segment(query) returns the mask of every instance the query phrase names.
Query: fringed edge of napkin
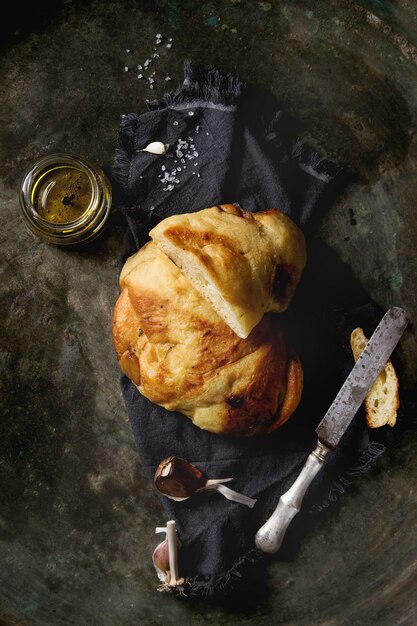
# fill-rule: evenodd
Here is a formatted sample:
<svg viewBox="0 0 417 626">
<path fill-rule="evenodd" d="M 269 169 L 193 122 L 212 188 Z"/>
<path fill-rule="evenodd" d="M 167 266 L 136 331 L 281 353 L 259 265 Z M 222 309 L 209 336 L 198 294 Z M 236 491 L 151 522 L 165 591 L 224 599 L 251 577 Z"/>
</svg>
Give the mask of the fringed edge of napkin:
<svg viewBox="0 0 417 626">
<path fill-rule="evenodd" d="M 255 584 L 259 569 L 274 559 L 274 555 L 264 554 L 254 547 L 236 561 L 230 569 L 207 580 L 204 576 L 187 579 L 182 597 L 192 599 L 200 599 L 215 602 L 221 602 L 227 599 L 232 600 L 235 595 L 242 605 L 243 599 L 242 592 L 247 592 L 246 599 L 250 602 L 251 585 Z M 386 445 L 380 441 L 374 440 L 363 450 L 352 465 L 333 479 L 327 494 L 320 504 L 311 506 L 307 513 L 314 520 L 314 526 L 320 517 L 320 513 L 331 508 L 354 482 L 356 478 L 369 471 L 377 462 L 384 452 L 399 445 L 407 432 L 417 432 L 417 425 L 403 418 L 396 426 L 390 445 Z M 412 405 L 416 404 L 411 399 Z M 312 526 L 308 525 L 310 531 Z"/>
<path fill-rule="evenodd" d="M 166 94 L 163 99 L 157 100 L 147 101 L 149 110 L 159 110 L 174 106 L 192 102 L 199 103 L 209 103 L 228 107 L 236 105 L 243 94 L 247 86 L 246 82 L 231 74 L 222 72 L 218 69 L 201 65 L 195 65 L 189 59 L 184 62 L 184 78 L 182 84 L 175 90 Z"/>
<path fill-rule="evenodd" d="M 203 106 L 226 110 L 236 108 L 239 102 L 244 108 L 247 100 L 249 109 L 254 106 L 253 99 L 255 92 L 261 91 L 263 95 L 258 97 L 260 108 L 268 101 L 264 113 L 264 133 L 267 140 L 274 136 L 275 139 L 269 142 L 272 149 L 276 146 L 277 158 L 281 158 L 283 151 L 307 173 L 327 183 L 326 198 L 330 189 L 337 186 L 332 182 L 341 180 L 343 185 L 347 179 L 353 178 L 344 165 L 331 161 L 306 144 L 298 134 L 301 130 L 299 122 L 285 111 L 280 108 L 280 104 L 272 94 L 235 76 L 212 67 L 197 65 L 188 59 L 184 63 L 184 77 L 182 83 L 177 89 L 165 94 L 162 99 L 146 100 L 149 111 L 161 111 L 168 108 L 183 108 Z M 122 116 L 119 132 L 119 139 L 113 164 L 113 176 L 123 189 L 128 192 L 131 161 L 134 151 L 134 139 L 140 120 L 136 113 L 129 113 Z M 300 226 L 304 227 L 307 219 L 300 219 Z"/>
</svg>

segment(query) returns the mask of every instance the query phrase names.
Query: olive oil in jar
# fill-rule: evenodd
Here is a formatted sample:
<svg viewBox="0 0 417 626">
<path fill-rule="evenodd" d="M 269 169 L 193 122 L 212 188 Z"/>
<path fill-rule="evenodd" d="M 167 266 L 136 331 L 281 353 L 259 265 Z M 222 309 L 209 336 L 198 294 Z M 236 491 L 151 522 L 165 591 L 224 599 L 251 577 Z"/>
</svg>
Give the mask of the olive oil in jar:
<svg viewBox="0 0 417 626">
<path fill-rule="evenodd" d="M 80 218 L 90 205 L 92 197 L 92 187 L 88 176 L 80 169 L 67 165 L 59 165 L 46 171 L 38 180 L 32 191 L 32 202 L 39 215 L 48 221 L 59 224 L 72 222 Z"/>
<path fill-rule="evenodd" d="M 64 245 L 73 245 L 95 238 L 104 228 L 111 210 L 112 193 L 111 186 L 103 171 L 97 166 L 89 163 L 83 158 L 66 153 L 50 155 L 41 159 L 31 167 L 24 177 L 20 193 L 20 203 L 24 219 L 32 232 L 48 243 Z"/>
</svg>

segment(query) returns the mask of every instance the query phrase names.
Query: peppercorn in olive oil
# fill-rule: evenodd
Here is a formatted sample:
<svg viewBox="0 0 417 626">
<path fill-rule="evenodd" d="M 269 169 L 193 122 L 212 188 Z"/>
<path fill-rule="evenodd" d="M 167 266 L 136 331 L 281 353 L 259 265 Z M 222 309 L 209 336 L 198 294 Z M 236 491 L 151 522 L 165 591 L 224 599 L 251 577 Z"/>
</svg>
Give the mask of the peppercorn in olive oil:
<svg viewBox="0 0 417 626">
<path fill-rule="evenodd" d="M 80 169 L 64 164 L 48 169 L 39 178 L 32 191 L 32 202 L 39 215 L 49 222 L 59 224 L 73 222 L 81 217 L 89 208 L 92 198 L 92 187 L 88 175 Z"/>
</svg>

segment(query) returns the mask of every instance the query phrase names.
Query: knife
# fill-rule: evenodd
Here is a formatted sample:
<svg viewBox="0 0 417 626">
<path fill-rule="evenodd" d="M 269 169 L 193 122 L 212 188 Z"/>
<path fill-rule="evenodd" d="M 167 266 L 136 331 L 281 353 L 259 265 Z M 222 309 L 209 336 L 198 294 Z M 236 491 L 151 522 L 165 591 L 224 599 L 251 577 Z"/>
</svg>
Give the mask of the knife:
<svg viewBox="0 0 417 626">
<path fill-rule="evenodd" d="M 276 553 L 280 547 L 286 531 L 291 521 L 300 510 L 303 498 L 310 484 L 324 464 L 327 457 L 336 447 L 368 393 L 399 341 L 408 323 L 407 313 L 399 307 L 392 307 L 385 314 L 375 330 L 363 351 L 316 430 L 318 437 L 317 447 L 310 453 L 300 474 L 288 491 L 281 496 L 276 509 L 256 534 L 255 544 L 258 549 L 267 553 Z"/>
</svg>

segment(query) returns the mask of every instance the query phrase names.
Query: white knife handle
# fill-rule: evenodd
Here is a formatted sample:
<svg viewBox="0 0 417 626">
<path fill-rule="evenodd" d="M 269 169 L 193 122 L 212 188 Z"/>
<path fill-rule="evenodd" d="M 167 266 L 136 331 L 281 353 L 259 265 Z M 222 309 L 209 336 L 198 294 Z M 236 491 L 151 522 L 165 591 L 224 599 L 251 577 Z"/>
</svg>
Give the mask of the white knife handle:
<svg viewBox="0 0 417 626">
<path fill-rule="evenodd" d="M 317 447 L 310 453 L 302 470 L 298 477 L 289 490 L 282 495 L 275 510 L 265 523 L 258 531 L 255 538 L 255 544 L 258 549 L 267 553 L 276 553 L 280 547 L 287 529 L 291 521 L 300 510 L 303 498 L 310 484 L 323 465 L 327 456 L 332 450 L 319 441 Z"/>
</svg>

